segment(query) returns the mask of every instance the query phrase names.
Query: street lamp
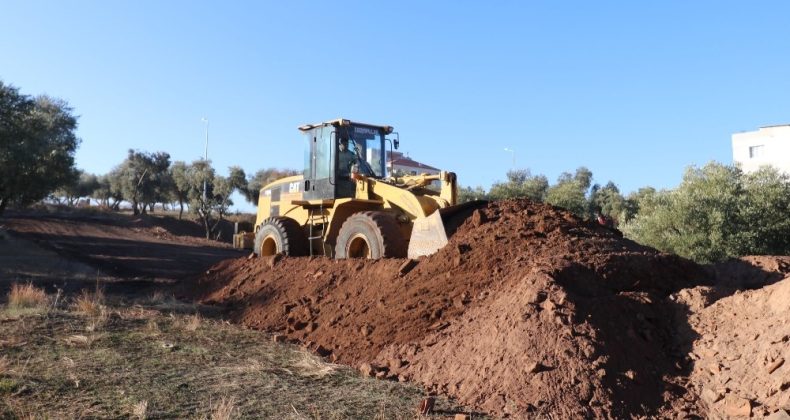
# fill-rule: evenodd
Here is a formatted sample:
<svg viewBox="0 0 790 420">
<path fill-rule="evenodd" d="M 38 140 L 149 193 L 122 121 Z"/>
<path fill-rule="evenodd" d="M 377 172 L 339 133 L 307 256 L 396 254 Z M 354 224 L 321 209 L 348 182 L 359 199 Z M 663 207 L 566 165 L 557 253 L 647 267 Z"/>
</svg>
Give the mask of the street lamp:
<svg viewBox="0 0 790 420">
<path fill-rule="evenodd" d="M 205 123 L 205 139 L 204 160 L 206 165 L 208 165 L 208 135 L 209 121 L 207 117 L 201 117 L 201 121 Z M 205 203 L 207 199 L 207 182 L 204 175 L 203 199 Z"/>
<path fill-rule="evenodd" d="M 506 147 L 505 149 L 504 147 L 504 151 L 508 152 L 512 154 L 512 169 L 515 169 L 515 151 L 511 149 Z"/>
</svg>

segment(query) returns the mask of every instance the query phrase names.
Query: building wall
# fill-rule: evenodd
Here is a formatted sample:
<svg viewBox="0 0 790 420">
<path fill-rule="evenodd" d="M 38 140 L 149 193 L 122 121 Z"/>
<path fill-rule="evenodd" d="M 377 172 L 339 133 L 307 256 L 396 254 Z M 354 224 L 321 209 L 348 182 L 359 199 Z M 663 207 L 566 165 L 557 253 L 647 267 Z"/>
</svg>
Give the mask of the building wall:
<svg viewBox="0 0 790 420">
<path fill-rule="evenodd" d="M 431 174 L 438 174 L 439 172 L 438 170 L 434 170 L 398 164 L 397 163 L 393 165 L 393 169 L 397 172 L 398 170 L 407 175 L 414 174 L 416 175 L 424 173 Z"/>
<path fill-rule="evenodd" d="M 733 162 L 740 164 L 745 173 L 753 172 L 763 165 L 771 165 L 790 175 L 790 125 L 777 126 L 763 127 L 756 131 L 738 133 L 732 134 L 732 142 Z"/>
</svg>

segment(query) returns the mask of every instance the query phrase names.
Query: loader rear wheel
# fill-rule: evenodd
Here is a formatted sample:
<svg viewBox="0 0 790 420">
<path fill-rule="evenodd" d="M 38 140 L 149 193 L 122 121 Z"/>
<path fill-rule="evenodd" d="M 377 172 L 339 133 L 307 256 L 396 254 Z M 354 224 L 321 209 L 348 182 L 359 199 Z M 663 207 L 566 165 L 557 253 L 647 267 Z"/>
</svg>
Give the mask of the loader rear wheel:
<svg viewBox="0 0 790 420">
<path fill-rule="evenodd" d="M 280 253 L 291 256 L 302 256 L 307 254 L 308 248 L 307 239 L 301 227 L 295 220 L 285 217 L 272 217 L 264 220 L 261 225 L 255 236 L 254 251 L 258 256 L 270 256 Z"/>
<path fill-rule="evenodd" d="M 349 217 L 343 224 L 338 234 L 335 249 L 335 255 L 336 259 L 353 258 L 365 258 L 369 259 L 390 258 L 401 258 L 406 256 L 407 244 L 399 228 L 398 223 L 391 214 L 384 212 L 369 211 L 355 214 Z"/>
</svg>

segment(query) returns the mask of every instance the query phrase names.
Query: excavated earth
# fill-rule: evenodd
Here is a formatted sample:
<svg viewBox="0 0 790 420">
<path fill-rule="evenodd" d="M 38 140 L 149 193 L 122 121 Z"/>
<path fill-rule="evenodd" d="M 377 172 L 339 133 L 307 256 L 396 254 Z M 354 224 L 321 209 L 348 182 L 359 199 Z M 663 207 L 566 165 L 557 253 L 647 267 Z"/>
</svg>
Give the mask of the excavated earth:
<svg viewBox="0 0 790 420">
<path fill-rule="evenodd" d="M 233 317 L 242 324 L 272 332 L 279 339 L 300 342 L 331 360 L 355 366 L 382 379 L 418 382 L 433 392 L 448 394 L 460 402 L 498 416 L 638 418 L 638 417 L 692 418 L 743 413 L 746 400 L 750 415 L 770 414 L 782 408 L 788 409 L 787 283 L 780 268 L 761 266 L 757 261 L 733 260 L 731 266 L 705 267 L 622 238 L 620 233 L 588 222 L 558 208 L 524 200 L 491 203 L 448 223 L 457 229 L 446 247 L 430 257 L 421 258 L 413 268 L 408 260 L 342 260 L 341 262 L 322 258 L 231 258 L 212 267 L 197 283 L 185 284 L 185 292 L 207 303 L 228 305 Z M 754 346 L 748 357 L 730 360 L 747 345 Z M 736 284 L 744 278 L 755 278 L 750 285 Z M 731 276 L 724 287 L 716 279 Z M 771 374 L 780 379 L 764 377 L 779 362 Z M 779 260 L 765 259 L 763 266 Z M 741 290 L 775 284 L 752 291 Z M 763 312 L 772 309 L 769 320 Z"/>
</svg>

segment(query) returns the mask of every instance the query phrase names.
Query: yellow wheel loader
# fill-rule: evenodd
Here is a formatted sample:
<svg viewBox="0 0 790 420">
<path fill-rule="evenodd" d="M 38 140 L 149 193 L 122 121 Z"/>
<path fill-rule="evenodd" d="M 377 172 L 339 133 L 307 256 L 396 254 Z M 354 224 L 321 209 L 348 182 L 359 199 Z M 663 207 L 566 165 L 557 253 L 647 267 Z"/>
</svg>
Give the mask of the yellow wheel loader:
<svg viewBox="0 0 790 420">
<path fill-rule="evenodd" d="M 266 256 L 280 253 L 292 256 L 321 255 L 337 258 L 354 258 L 415 257 L 432 254 L 448 243 L 443 218 L 467 206 L 457 206 L 457 187 L 455 173 L 446 172 L 398 177 L 388 175 L 385 166 L 388 145 L 397 149 L 399 144 L 398 138 L 391 140 L 385 137 L 394 132 L 392 127 L 353 122 L 345 119 L 298 127 L 305 139 L 304 174 L 277 180 L 263 187 L 260 192 L 254 233 L 242 234 L 233 241 L 238 244 L 251 244 L 256 255 Z"/>
</svg>

